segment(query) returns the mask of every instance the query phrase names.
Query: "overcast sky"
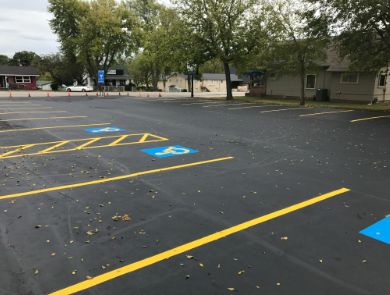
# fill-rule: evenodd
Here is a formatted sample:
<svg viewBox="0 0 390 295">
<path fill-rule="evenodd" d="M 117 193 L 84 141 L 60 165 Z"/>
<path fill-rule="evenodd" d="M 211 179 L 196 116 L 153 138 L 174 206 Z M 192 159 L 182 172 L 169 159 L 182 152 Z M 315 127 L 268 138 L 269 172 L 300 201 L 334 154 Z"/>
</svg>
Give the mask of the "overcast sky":
<svg viewBox="0 0 390 295">
<path fill-rule="evenodd" d="M 48 22 L 52 16 L 47 12 L 48 0 L 0 0 L 0 54 L 5 54 L 12 57 L 15 52 L 24 50 L 33 51 L 40 55 L 54 53 L 58 52 L 59 45 L 56 41 L 56 36 L 52 33 Z M 160 2 L 168 2 L 167 0 L 163 0 Z"/>
</svg>

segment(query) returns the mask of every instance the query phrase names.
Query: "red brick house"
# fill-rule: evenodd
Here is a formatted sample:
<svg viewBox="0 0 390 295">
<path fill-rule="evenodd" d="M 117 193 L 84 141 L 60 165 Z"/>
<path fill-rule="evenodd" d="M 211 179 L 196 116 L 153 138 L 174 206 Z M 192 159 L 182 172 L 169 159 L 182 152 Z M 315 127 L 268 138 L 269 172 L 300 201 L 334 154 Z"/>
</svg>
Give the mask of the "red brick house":
<svg viewBox="0 0 390 295">
<path fill-rule="evenodd" d="M 33 90 L 37 89 L 36 81 L 39 76 L 39 72 L 36 68 L 29 66 L 28 67 L 16 66 L 0 65 L 0 89 L 14 89 Z"/>
</svg>

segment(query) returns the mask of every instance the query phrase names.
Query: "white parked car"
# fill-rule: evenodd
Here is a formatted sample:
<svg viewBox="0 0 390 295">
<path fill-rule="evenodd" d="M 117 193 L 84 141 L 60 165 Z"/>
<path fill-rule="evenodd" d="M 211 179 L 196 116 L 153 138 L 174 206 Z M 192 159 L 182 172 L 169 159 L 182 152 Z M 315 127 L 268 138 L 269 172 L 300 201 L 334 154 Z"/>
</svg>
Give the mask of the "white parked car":
<svg viewBox="0 0 390 295">
<path fill-rule="evenodd" d="M 89 86 L 78 85 L 76 86 L 66 86 L 66 88 L 65 88 L 67 92 L 90 92 L 94 90 L 93 87 Z"/>
</svg>

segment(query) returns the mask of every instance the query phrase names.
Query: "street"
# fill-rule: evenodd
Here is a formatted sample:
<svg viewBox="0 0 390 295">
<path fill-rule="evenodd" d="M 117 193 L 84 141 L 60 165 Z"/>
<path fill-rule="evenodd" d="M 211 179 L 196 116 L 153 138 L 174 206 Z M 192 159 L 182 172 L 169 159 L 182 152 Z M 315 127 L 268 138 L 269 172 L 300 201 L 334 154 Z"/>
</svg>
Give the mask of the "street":
<svg viewBox="0 0 390 295">
<path fill-rule="evenodd" d="M 361 232 L 390 215 L 389 181 L 390 177 L 390 113 L 382 112 L 292 107 L 244 102 L 178 97 L 88 97 L 74 95 L 70 97 L 0 98 L 0 159 L 1 163 L 0 192 L 0 294 L 135 294 L 139 295 L 260 294 L 317 294 L 390 294 L 390 282 L 388 278 L 390 229 L 385 227 L 382 240 Z"/>
</svg>

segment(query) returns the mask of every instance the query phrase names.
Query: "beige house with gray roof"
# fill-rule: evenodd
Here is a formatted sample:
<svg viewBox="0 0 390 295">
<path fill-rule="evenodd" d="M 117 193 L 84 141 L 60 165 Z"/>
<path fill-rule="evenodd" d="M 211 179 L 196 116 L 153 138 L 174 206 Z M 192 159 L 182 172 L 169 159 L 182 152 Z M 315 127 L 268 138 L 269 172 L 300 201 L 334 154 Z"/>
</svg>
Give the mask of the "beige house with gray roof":
<svg viewBox="0 0 390 295">
<path fill-rule="evenodd" d="M 387 89 L 390 81 L 387 69 L 383 68 L 378 72 L 353 72 L 349 70 L 349 62 L 340 58 L 335 50 L 328 50 L 326 62 L 320 66 L 320 70 L 313 72 L 307 74 L 305 80 L 305 96 L 310 99 L 315 96 L 317 89 L 327 89 L 329 98 L 332 100 L 371 101 L 377 96 L 378 101 L 390 100 L 390 89 Z M 298 75 L 276 75 L 268 74 L 266 86 L 266 92 L 268 96 L 287 97 L 300 97 L 300 81 Z"/>
</svg>

